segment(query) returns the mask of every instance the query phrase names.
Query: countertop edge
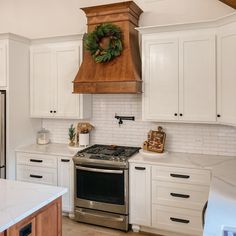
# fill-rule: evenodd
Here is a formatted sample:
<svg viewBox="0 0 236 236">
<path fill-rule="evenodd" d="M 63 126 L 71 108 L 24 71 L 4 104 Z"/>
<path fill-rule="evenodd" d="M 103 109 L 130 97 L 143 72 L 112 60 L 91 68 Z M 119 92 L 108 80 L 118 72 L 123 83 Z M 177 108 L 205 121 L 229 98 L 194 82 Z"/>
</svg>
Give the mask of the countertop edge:
<svg viewBox="0 0 236 236">
<path fill-rule="evenodd" d="M 63 153 L 49 152 L 37 151 L 33 150 L 33 151 L 28 150 L 24 150 L 16 149 L 15 151 L 16 153 L 20 153 L 35 154 L 49 155 L 58 156 L 71 157 L 71 158 L 75 155 L 73 154 L 67 154 Z"/>
</svg>

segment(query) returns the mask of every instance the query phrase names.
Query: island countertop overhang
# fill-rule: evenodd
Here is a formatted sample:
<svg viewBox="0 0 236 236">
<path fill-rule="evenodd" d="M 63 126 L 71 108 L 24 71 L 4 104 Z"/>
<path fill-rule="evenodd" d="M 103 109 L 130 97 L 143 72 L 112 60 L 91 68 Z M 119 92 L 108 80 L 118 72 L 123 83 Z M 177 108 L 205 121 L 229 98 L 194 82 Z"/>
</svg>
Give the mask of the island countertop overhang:
<svg viewBox="0 0 236 236">
<path fill-rule="evenodd" d="M 68 189 L 64 188 L 51 186 L 36 184 L 21 182 L 17 181 L 0 179 L 0 233 L 4 231 L 19 222 L 37 211 L 52 202 L 66 193 Z"/>
</svg>

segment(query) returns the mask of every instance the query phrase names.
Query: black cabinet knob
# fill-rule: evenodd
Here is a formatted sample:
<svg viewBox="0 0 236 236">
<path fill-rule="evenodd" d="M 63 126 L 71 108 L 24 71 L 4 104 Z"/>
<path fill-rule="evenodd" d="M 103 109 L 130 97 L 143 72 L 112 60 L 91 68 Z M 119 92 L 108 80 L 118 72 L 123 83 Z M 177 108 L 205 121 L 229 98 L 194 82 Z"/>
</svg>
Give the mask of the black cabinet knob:
<svg viewBox="0 0 236 236">
<path fill-rule="evenodd" d="M 180 114 L 181 118 L 183 115 L 181 112 Z"/>
<path fill-rule="evenodd" d="M 52 109 L 51 111 L 50 109 L 50 113 L 53 113 Z"/>
<path fill-rule="evenodd" d="M 175 113 L 174 116 L 177 116 L 179 114 Z"/>
<path fill-rule="evenodd" d="M 219 118 L 222 116 L 219 114 L 216 116 Z"/>
<path fill-rule="evenodd" d="M 56 111 L 53 112 L 56 113 Z"/>
</svg>

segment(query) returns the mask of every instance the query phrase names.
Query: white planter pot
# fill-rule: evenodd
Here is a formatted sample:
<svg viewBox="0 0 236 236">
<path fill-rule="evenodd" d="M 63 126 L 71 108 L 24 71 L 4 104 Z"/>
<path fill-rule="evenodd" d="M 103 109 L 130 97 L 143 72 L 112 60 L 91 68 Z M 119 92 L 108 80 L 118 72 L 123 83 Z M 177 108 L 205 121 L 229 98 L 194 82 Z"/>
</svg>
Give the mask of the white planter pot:
<svg viewBox="0 0 236 236">
<path fill-rule="evenodd" d="M 89 133 L 83 134 L 84 133 L 79 133 L 79 146 L 85 147 L 89 146 Z"/>
</svg>

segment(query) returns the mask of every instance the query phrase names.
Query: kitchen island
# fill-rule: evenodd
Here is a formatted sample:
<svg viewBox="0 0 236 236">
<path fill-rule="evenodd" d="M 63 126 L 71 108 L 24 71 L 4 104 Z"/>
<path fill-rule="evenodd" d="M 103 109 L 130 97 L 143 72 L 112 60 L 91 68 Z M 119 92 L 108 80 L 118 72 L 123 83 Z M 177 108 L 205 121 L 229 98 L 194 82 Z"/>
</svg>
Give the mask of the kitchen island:
<svg viewBox="0 0 236 236">
<path fill-rule="evenodd" d="M 56 187 L 22 182 L 9 180 L 0 179 L 0 236 L 26 236 L 30 235 L 35 236 L 61 236 L 61 196 L 66 193 L 67 189 Z"/>
</svg>

